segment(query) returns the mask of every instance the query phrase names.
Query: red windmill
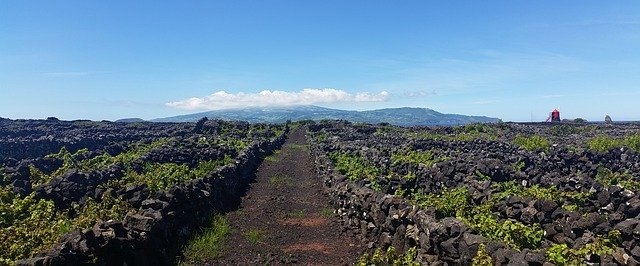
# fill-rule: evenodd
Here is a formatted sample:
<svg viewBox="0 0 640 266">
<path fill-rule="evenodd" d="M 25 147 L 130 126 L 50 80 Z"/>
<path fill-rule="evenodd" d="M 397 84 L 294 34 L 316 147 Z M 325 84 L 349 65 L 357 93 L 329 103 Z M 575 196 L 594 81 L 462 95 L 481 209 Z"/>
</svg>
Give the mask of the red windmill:
<svg viewBox="0 0 640 266">
<path fill-rule="evenodd" d="M 552 122 L 561 122 L 560 116 L 560 112 L 556 107 L 550 114 L 546 121 L 547 122 L 551 121 Z"/>
</svg>

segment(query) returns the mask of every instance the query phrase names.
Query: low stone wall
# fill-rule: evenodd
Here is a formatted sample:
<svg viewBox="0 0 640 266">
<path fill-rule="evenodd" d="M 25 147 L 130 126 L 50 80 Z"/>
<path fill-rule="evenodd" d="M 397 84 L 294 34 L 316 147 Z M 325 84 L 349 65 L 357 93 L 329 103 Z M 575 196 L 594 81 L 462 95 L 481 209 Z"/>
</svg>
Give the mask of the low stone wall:
<svg viewBox="0 0 640 266">
<path fill-rule="evenodd" d="M 318 175 L 324 180 L 325 190 L 330 196 L 342 223 L 346 227 L 354 231 L 369 248 L 380 248 L 385 249 L 390 246 L 394 246 L 396 250 L 404 252 L 411 247 L 417 247 L 420 262 L 429 265 L 461 265 L 470 264 L 472 259 L 476 254 L 480 244 L 485 244 L 488 253 L 492 255 L 494 264 L 499 265 L 505 264 L 518 265 L 542 265 L 546 260 L 543 252 L 525 249 L 521 251 L 514 250 L 503 243 L 489 240 L 477 234 L 473 230 L 460 220 L 449 217 L 438 221 L 434 214 L 411 205 L 404 198 L 375 191 L 359 183 L 350 181 L 341 174 L 333 169 L 333 164 L 327 156 L 325 152 L 313 143 L 308 143 L 315 158 L 315 164 Z"/>
<path fill-rule="evenodd" d="M 130 213 L 121 221 L 108 221 L 95 224 L 93 228 L 66 234 L 61 241 L 52 248 L 26 260 L 18 261 L 17 265 L 73 265 L 90 263 L 112 265 L 169 265 L 174 263 L 176 253 L 182 244 L 192 235 L 192 231 L 200 226 L 210 218 L 212 214 L 225 212 L 236 207 L 249 184 L 253 180 L 255 171 L 264 157 L 282 146 L 286 138 L 286 135 L 272 141 L 255 144 L 237 156 L 235 164 L 226 166 L 202 179 L 197 179 L 177 185 L 167 190 L 153 193 L 145 186 L 130 187 L 123 192 L 122 196 L 134 207 L 139 207 L 141 211 Z"/>
</svg>

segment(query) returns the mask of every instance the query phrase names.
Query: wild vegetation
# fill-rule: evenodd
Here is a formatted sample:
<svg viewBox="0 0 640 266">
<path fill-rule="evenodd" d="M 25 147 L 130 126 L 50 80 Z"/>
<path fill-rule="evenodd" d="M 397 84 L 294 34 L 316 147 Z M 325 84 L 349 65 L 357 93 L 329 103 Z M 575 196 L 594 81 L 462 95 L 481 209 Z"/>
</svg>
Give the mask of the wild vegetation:
<svg viewBox="0 0 640 266">
<path fill-rule="evenodd" d="M 359 265 L 409 265 L 435 263 L 486 265 L 505 264 L 516 258 L 531 264 L 551 263 L 565 265 L 620 263 L 620 257 L 631 263 L 639 262 L 637 229 L 640 224 L 640 127 L 636 125 L 561 124 L 557 125 L 479 124 L 451 127 L 397 127 L 386 124 L 374 125 L 341 121 L 321 121 L 294 125 L 308 128 L 309 145 L 291 145 L 286 148 L 313 152 L 320 172 L 338 207 L 322 211 L 321 217 L 340 219 L 363 235 L 372 249 L 358 260 Z M 222 216 L 202 210 L 201 215 L 210 219 L 180 220 L 181 210 L 157 211 L 177 201 L 186 200 L 191 203 L 208 200 L 210 193 L 219 193 L 225 198 L 238 196 L 215 185 L 223 184 L 236 188 L 238 184 L 219 181 L 223 173 L 233 176 L 243 171 L 231 172 L 241 161 L 248 163 L 247 156 L 262 156 L 267 143 L 286 135 L 287 126 L 204 120 L 194 123 L 173 124 L 86 122 L 48 121 L 0 121 L 0 144 L 9 148 L 0 149 L 0 240 L 0 264 L 9 264 L 36 256 L 83 232 L 92 232 L 102 237 L 112 234 L 120 239 L 158 239 L 144 231 L 163 215 L 172 216 L 179 224 L 169 230 L 190 241 L 183 245 L 185 264 L 200 264 L 219 255 L 229 226 Z M 296 181 L 284 173 L 267 177 L 269 187 L 289 188 Z M 250 243 L 263 243 L 266 237 L 260 229 L 244 228 L 241 235 Z M 301 219 L 311 216 L 303 208 L 286 213 L 286 218 Z M 278 162 L 277 156 L 263 156 L 266 163 Z M 87 257 L 82 261 L 98 261 L 100 257 Z"/>
<path fill-rule="evenodd" d="M 638 147 L 640 127 L 634 124 L 617 126 L 584 124 L 533 125 L 511 124 L 480 125 L 474 124 L 461 127 L 394 127 L 386 125 L 352 125 L 347 122 L 328 121 L 310 127 L 312 148 L 319 160 L 326 155 L 335 167 L 336 172 L 326 171 L 325 183 L 337 182 L 341 174 L 356 186 L 373 189 L 371 196 L 355 189 L 342 189 L 344 183 L 332 188 L 341 196 L 354 190 L 349 202 L 341 201 L 344 223 L 349 224 L 369 224 L 365 234 L 381 241 L 389 236 L 394 242 L 376 242 L 382 250 L 390 246 L 430 248 L 416 250 L 425 263 L 440 261 L 456 264 L 492 265 L 506 263 L 518 253 L 530 264 L 549 262 L 560 265 L 571 265 L 607 262 L 622 263 L 615 259 L 623 255 L 631 261 L 640 261 L 640 257 L 635 257 L 633 228 L 640 223 L 640 175 L 640 157 Z M 400 198 L 407 204 L 418 208 L 402 210 L 403 202 L 389 207 L 383 197 Z M 383 251 L 364 257 L 363 261 L 385 263 Z M 379 199 L 374 203 L 363 203 L 369 198 Z M 425 215 L 436 219 L 425 223 Z M 420 229 L 429 222 L 433 228 Z M 409 228 L 416 235 L 421 237 L 410 237 Z M 492 240 L 504 246 L 489 245 Z M 463 238 L 479 242 L 461 242 Z M 422 229 L 425 233 L 430 239 L 423 239 Z M 446 231 L 437 231 L 442 226 Z"/>
<path fill-rule="evenodd" d="M 12 158 L 13 151 L 7 151 L 1 154 L 0 213 L 0 257 L 0 264 L 11 264 L 17 260 L 29 258 L 61 241 L 64 235 L 73 231 L 84 230 L 106 221 L 124 221 L 126 216 L 136 217 L 136 213 L 144 213 L 143 201 L 152 197 L 157 192 L 165 192 L 194 180 L 210 177 L 226 166 L 234 165 L 238 156 L 257 143 L 273 140 L 285 134 L 285 125 L 274 125 L 239 123 L 206 120 L 195 124 L 160 124 L 140 123 L 136 125 L 104 122 L 82 123 L 54 121 L 32 121 L 36 125 L 47 123 L 41 130 L 33 130 L 33 125 L 4 121 L 0 126 L 0 142 L 22 141 L 31 152 L 18 154 L 20 159 Z M 199 238 L 193 238 L 186 251 L 192 258 L 198 260 L 203 253 L 218 251 L 208 249 L 219 241 L 220 236 L 225 234 L 224 220 L 214 218 L 212 224 Z M 38 135 L 50 135 L 49 130 L 67 138 L 76 138 L 75 142 L 61 141 L 62 146 L 56 151 L 44 155 L 41 150 L 31 148 L 30 140 L 39 139 Z M 89 143 L 98 136 L 110 138 L 110 143 L 102 146 L 90 144 L 80 149 L 76 143 Z M 114 136 L 103 136 L 113 131 L 122 133 Z M 64 128 L 67 132 L 61 132 L 57 128 Z"/>
</svg>

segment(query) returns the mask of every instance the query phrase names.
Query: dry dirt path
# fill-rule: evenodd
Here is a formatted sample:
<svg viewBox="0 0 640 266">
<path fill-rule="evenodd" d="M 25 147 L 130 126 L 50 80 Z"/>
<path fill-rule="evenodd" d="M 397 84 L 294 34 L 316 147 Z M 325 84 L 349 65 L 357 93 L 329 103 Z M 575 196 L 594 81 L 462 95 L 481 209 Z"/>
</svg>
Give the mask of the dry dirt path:
<svg viewBox="0 0 640 266">
<path fill-rule="evenodd" d="M 315 175 L 312 158 L 305 141 L 304 130 L 299 129 L 292 132 L 280 152 L 264 160 L 256 174 L 256 181 L 244 197 L 239 210 L 227 213 L 227 218 L 232 228 L 232 232 L 227 238 L 223 255 L 212 263 L 216 265 L 276 265 L 293 263 L 303 265 L 350 265 L 357 259 L 364 249 L 356 239 L 343 231 L 331 211 L 328 198 L 322 193 L 322 181 Z"/>
</svg>

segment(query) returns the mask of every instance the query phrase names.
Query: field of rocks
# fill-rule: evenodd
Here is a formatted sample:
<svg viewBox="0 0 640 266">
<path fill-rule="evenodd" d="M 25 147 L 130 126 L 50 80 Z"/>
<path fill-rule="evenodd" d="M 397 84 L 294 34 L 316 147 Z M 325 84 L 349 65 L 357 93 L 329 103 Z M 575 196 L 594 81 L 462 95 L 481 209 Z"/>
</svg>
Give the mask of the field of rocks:
<svg viewBox="0 0 640 266">
<path fill-rule="evenodd" d="M 0 264 L 37 265 L 72 265 L 90 263 L 121 265 L 125 262 L 145 265 L 170 264 L 175 261 L 176 249 L 191 235 L 193 230 L 210 218 L 212 213 L 222 212 L 236 204 L 251 178 L 251 174 L 261 161 L 284 142 L 289 126 L 201 120 L 197 123 L 117 123 L 109 122 L 41 120 L 0 120 Z"/>
<path fill-rule="evenodd" d="M 404 128 L 385 125 L 371 125 L 338 121 L 325 121 L 309 126 L 309 141 L 318 173 L 322 178 L 344 225 L 359 232 L 360 237 L 373 252 L 360 258 L 360 265 L 380 264 L 473 265 L 542 265 L 621 264 L 636 265 L 640 259 L 640 124 L 601 125 L 587 124 L 516 124 L 506 123 L 491 125 L 472 124 L 458 127 L 418 127 Z"/>
<path fill-rule="evenodd" d="M 45 265 L 107 264 L 170 265 L 179 261 L 181 247 L 214 215 L 233 212 L 231 221 L 277 228 L 277 216 L 272 213 L 255 221 L 243 221 L 244 217 L 254 217 L 260 212 L 238 209 L 241 199 L 250 202 L 286 202 L 279 197 L 255 195 L 246 191 L 273 191 L 273 182 L 286 177 L 287 182 L 307 182 L 296 187 L 297 191 L 277 190 L 291 197 L 304 195 L 322 215 L 315 217 L 310 210 L 296 209 L 296 219 L 317 219 L 327 226 L 341 224 L 334 237 L 358 236 L 358 245 L 344 239 L 342 249 L 369 251 L 354 263 L 361 265 L 549 265 L 639 264 L 640 258 L 640 124 L 581 124 L 559 123 L 531 124 L 474 124 L 452 127 L 402 127 L 333 121 L 295 123 L 296 130 L 287 150 L 279 151 L 289 134 L 290 125 L 254 124 L 203 119 L 196 123 L 118 123 L 103 121 L 14 120 L 0 119 L 0 264 Z M 269 257 L 278 246 L 262 241 L 249 248 L 254 252 Z M 297 247 L 331 249 L 323 246 L 340 240 L 318 237 L 323 241 Z M 275 231 L 266 238 L 285 243 L 296 235 L 279 236 Z M 325 194 L 313 192 L 312 180 L 323 181 Z M 289 264 L 306 256 L 285 253 L 281 254 Z M 333 213 L 325 211 L 319 201 L 331 200 Z M 262 163 L 261 179 L 255 180 L 256 171 Z M 288 162 L 280 163 L 272 154 L 279 154 Z M 236 232 L 235 237 L 243 241 L 245 235 Z M 300 227 L 299 232 L 318 229 Z M 338 262 L 339 257 L 326 260 Z"/>
</svg>

